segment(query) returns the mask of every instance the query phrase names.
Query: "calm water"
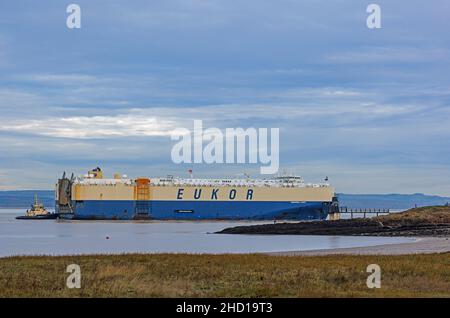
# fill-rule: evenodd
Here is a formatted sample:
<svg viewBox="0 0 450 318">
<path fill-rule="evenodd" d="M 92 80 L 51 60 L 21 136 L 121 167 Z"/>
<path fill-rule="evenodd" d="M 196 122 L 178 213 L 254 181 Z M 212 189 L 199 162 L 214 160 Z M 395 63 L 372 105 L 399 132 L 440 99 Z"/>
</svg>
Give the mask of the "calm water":
<svg viewBox="0 0 450 318">
<path fill-rule="evenodd" d="M 148 221 L 144 222 L 132 221 L 70 221 L 48 220 L 15 220 L 16 216 L 23 214 L 24 210 L 0 209 L 0 256 L 23 255 L 39 255 L 46 254 L 50 255 L 104 253 L 128 253 L 132 252 L 149 253 L 163 252 L 176 253 L 244 253 L 323 249 L 353 247 L 395 243 L 408 242 L 413 239 L 406 238 L 356 237 L 322 236 L 266 235 L 240 235 L 208 234 L 227 227 L 241 225 L 260 224 L 265 222 L 247 222 L 239 221 L 233 222 L 219 221 L 211 222 L 207 221 L 195 222 L 173 221 Z"/>
</svg>

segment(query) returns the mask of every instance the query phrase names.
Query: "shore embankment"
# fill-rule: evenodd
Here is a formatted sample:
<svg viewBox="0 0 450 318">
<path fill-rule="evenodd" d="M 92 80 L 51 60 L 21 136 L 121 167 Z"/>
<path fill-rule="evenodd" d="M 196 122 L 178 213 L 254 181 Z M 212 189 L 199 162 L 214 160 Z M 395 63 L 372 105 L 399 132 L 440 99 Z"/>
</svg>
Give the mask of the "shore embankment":
<svg viewBox="0 0 450 318">
<path fill-rule="evenodd" d="M 446 206 L 436 206 L 410 209 L 404 212 L 391 214 L 367 219 L 362 218 L 354 219 L 344 219 L 332 221 L 316 221 L 288 223 L 282 222 L 272 224 L 268 224 L 245 226 L 241 226 L 228 228 L 216 233 L 225 234 L 254 234 L 295 235 L 330 235 L 343 236 L 347 235 L 356 236 L 391 236 L 414 237 L 450 237 L 450 207 Z"/>
</svg>

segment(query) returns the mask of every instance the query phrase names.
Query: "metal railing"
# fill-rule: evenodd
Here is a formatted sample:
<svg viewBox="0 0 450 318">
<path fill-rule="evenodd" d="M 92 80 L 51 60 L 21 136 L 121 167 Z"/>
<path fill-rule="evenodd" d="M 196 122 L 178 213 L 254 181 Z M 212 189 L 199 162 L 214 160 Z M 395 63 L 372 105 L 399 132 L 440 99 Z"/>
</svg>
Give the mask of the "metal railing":
<svg viewBox="0 0 450 318">
<path fill-rule="evenodd" d="M 344 214 L 350 214 L 350 218 L 353 219 L 355 213 L 356 214 L 362 214 L 365 219 L 367 214 L 374 214 L 377 216 L 381 214 L 390 214 L 390 209 L 386 209 L 366 208 L 362 208 L 358 209 L 356 208 L 340 207 L 339 212 L 339 213 Z"/>
</svg>

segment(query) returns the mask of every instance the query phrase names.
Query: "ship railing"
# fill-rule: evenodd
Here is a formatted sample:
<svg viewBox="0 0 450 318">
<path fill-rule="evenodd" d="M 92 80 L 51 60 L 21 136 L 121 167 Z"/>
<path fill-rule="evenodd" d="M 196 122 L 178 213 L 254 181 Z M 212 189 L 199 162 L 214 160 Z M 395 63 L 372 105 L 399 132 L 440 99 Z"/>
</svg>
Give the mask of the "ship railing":
<svg viewBox="0 0 450 318">
<path fill-rule="evenodd" d="M 219 186 L 242 187 L 262 187 L 285 188 L 315 188 L 328 187 L 331 186 L 327 183 L 318 184 L 298 182 L 281 182 L 278 180 L 236 179 L 173 179 L 171 180 L 154 178 L 156 179 L 150 179 L 150 184 L 153 186 Z M 86 185 L 108 185 L 113 186 L 117 184 L 134 185 L 134 181 L 131 179 L 84 179 L 76 180 L 75 184 Z"/>
<path fill-rule="evenodd" d="M 130 179 L 85 179 L 83 180 L 78 180 L 74 183 L 76 184 L 85 185 L 110 185 L 121 184 L 132 185 L 133 183 L 134 182 Z"/>
<path fill-rule="evenodd" d="M 150 181 L 152 186 L 214 186 L 218 186 L 241 187 L 261 187 L 284 188 L 298 188 L 311 187 L 316 188 L 329 187 L 329 184 L 315 184 L 293 183 L 281 183 L 277 182 L 251 181 L 227 182 L 214 181 L 196 180 L 179 180 L 171 182 L 159 182 L 155 180 Z"/>
</svg>

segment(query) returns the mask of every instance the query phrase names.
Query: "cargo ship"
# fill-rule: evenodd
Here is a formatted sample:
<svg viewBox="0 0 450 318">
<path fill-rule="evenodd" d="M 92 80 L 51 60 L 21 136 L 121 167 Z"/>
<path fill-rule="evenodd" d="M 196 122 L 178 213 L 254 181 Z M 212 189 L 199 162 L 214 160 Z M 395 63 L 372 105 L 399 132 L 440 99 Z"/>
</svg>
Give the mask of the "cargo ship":
<svg viewBox="0 0 450 318">
<path fill-rule="evenodd" d="M 91 220 L 95 219 L 116 220 L 148 219 L 163 220 L 202 220 L 206 219 L 229 220 L 316 220 L 325 219 L 327 215 L 338 210 L 338 204 L 334 189 L 328 182 L 317 184 L 305 183 L 301 177 L 292 175 L 280 176 L 269 179 L 253 179 L 249 178 L 231 179 L 208 179 L 180 178 L 172 176 L 152 178 L 145 177 L 131 178 L 117 174 L 112 178 L 104 178 L 102 170 L 97 167 L 83 176 L 67 178 L 65 174 L 57 181 L 55 195 L 56 211 L 61 219 L 82 219 Z"/>
</svg>

